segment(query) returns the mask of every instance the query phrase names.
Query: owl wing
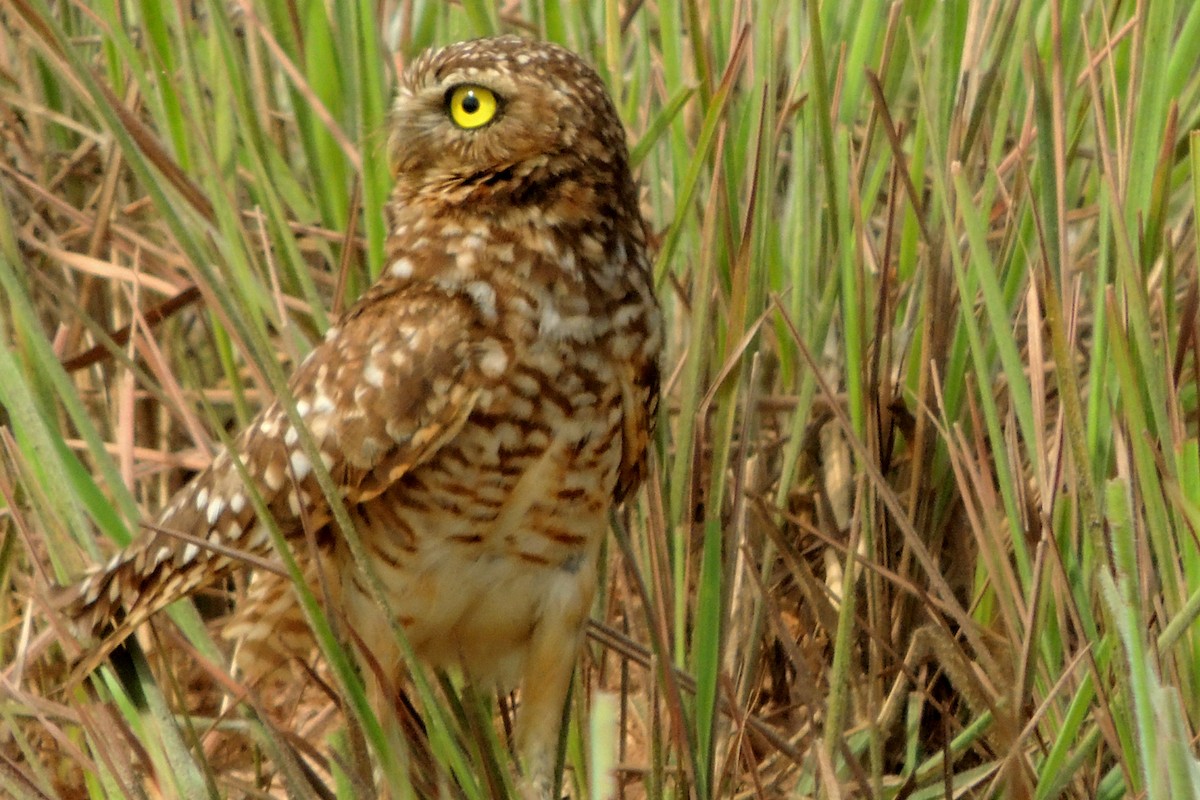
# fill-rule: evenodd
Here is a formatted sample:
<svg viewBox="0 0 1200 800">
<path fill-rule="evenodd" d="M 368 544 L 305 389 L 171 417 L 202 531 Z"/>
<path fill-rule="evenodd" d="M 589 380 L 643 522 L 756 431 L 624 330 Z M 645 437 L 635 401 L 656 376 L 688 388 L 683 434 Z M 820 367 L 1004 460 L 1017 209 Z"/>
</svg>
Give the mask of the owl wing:
<svg viewBox="0 0 1200 800">
<path fill-rule="evenodd" d="M 377 286 L 364 296 L 301 364 L 289 384 L 295 408 L 344 501 L 350 505 L 371 499 L 426 459 L 461 429 L 486 382 L 478 363 L 497 365 L 478 335 L 476 311 L 468 300 L 433 287 L 411 284 L 400 287 Z M 329 502 L 317 483 L 309 453 L 285 406 L 277 401 L 263 410 L 233 443 L 232 452 L 220 453 L 209 467 L 181 489 L 159 516 L 153 529 L 82 581 L 59 591 L 56 606 L 80 634 L 90 638 L 108 631 L 106 652 L 158 610 L 225 575 L 240 561 L 239 554 L 268 555 L 273 551 L 270 529 L 259 517 L 251 495 L 255 491 L 285 537 L 295 539 L 331 520 Z"/>
<path fill-rule="evenodd" d="M 629 363 L 621 375 L 622 405 L 622 443 L 621 460 L 613 497 L 618 504 L 635 491 L 645 478 L 647 467 L 647 456 L 657 417 L 660 388 L 660 376 L 657 360 L 650 359 L 640 364 Z"/>
</svg>

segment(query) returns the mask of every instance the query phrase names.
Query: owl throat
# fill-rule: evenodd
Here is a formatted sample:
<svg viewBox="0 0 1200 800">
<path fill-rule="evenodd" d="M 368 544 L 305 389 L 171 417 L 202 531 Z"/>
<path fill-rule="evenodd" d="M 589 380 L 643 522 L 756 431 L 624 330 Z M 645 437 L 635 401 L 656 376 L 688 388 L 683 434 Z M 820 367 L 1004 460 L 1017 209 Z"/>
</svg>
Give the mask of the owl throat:
<svg viewBox="0 0 1200 800">
<path fill-rule="evenodd" d="M 608 320 L 620 307 L 653 302 L 641 219 L 637 212 L 631 178 L 570 170 L 494 181 L 490 188 L 496 192 L 504 182 L 508 191 L 489 194 L 484 179 L 459 183 L 460 191 L 407 193 L 399 183 L 390 208 L 392 217 L 388 278 L 403 282 L 431 282 L 447 290 L 468 294 L 485 318 L 528 305 L 543 321 L 543 330 L 569 337 L 585 335 L 583 320 Z"/>
</svg>

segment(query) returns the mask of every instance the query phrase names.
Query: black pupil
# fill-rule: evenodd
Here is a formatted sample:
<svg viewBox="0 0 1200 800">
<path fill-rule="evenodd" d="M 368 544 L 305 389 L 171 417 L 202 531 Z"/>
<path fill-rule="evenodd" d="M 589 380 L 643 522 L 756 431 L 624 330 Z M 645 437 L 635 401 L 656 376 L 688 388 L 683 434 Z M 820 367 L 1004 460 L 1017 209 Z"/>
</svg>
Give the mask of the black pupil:
<svg viewBox="0 0 1200 800">
<path fill-rule="evenodd" d="M 473 91 L 468 91 L 462 101 L 462 110 L 469 115 L 475 114 L 480 108 L 480 102 Z"/>
</svg>

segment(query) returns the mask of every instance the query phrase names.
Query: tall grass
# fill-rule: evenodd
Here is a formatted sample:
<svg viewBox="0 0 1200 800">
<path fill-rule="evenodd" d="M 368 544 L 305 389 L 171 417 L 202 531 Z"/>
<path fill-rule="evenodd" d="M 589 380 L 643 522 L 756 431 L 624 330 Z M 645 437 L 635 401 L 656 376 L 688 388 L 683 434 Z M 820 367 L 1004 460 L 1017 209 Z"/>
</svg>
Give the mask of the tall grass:
<svg viewBox="0 0 1200 800">
<path fill-rule="evenodd" d="M 405 737 L 390 739 L 364 702 L 361 683 L 318 614 L 320 656 L 275 695 L 230 679 L 227 654 L 191 607 L 156 628 L 132 698 L 106 667 L 89 684 L 64 686 L 73 646 L 46 606 L 46 592 L 120 544 L 261 405 L 335 317 L 381 269 L 388 96 L 395 69 L 426 46 L 504 30 L 551 38 L 587 55 L 610 84 L 627 126 L 657 244 L 655 271 L 670 327 L 666 392 L 650 485 L 614 517 L 593 625 L 572 698 L 563 791 L 577 797 L 1189 797 L 1200 780 L 1194 741 L 1200 730 L 1200 431 L 1200 306 L 1195 215 L 1200 187 L 1200 10 L 1187 3 L 994 2 L 966 3 L 597 2 L 150 2 L 11 0 L 0 11 L 0 405 L 0 578 L 3 582 L 0 794 L 16 797 L 364 797 L 380 779 L 398 796 L 492 797 L 512 791 L 507 708 L 451 677 L 415 671 Z"/>
</svg>

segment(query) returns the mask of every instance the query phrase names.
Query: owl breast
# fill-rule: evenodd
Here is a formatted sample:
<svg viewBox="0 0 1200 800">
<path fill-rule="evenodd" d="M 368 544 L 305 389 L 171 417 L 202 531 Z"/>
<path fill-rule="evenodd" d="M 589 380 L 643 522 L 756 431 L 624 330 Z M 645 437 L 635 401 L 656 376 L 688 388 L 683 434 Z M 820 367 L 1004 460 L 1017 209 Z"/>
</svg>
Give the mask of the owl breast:
<svg viewBox="0 0 1200 800">
<path fill-rule="evenodd" d="M 589 347 L 541 335 L 530 347 L 517 349 L 502 381 L 483 394 L 461 430 L 432 459 L 397 482 L 378 501 L 354 508 L 355 521 L 369 550 L 392 611 L 421 660 L 439 666 L 468 665 L 474 678 L 510 687 L 524 665 L 526 644 L 539 619 L 548 611 L 584 622 L 589 611 L 595 584 L 595 564 L 622 459 L 623 394 L 618 371 L 598 342 Z M 349 621 L 356 626 L 387 626 L 358 570 L 346 562 L 342 570 Z"/>
</svg>

